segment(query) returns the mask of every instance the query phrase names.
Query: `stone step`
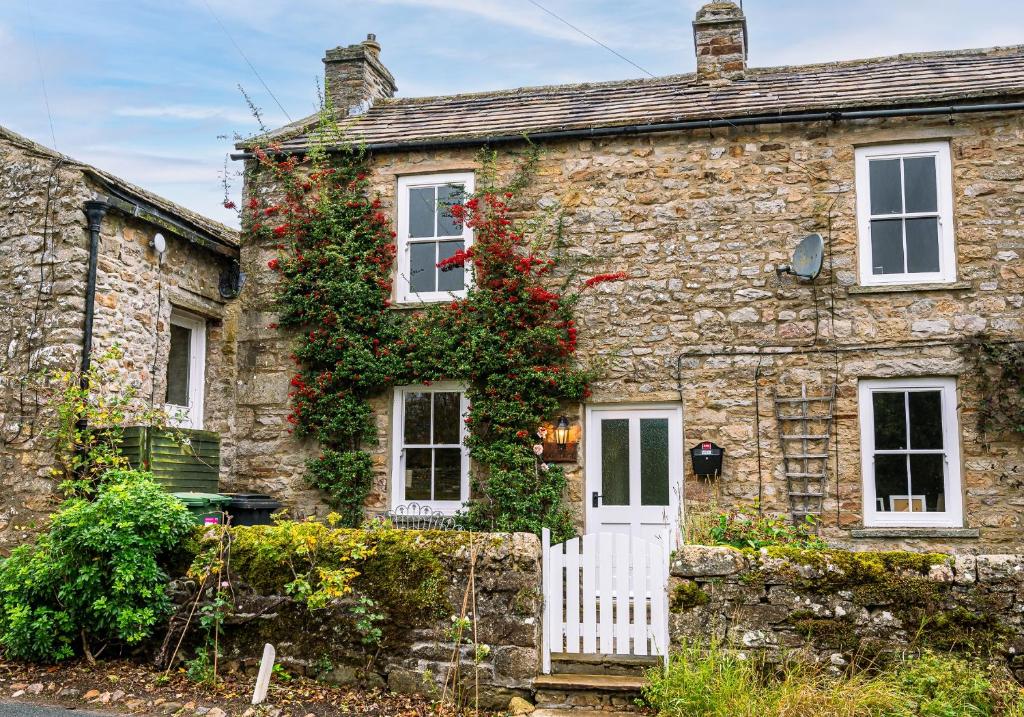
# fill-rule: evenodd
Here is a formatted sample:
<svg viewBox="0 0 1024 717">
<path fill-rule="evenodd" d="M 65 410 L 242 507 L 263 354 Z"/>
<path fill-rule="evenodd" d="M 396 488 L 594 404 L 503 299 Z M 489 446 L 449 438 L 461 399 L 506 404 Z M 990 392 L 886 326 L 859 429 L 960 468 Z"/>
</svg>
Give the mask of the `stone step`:
<svg viewBox="0 0 1024 717">
<path fill-rule="evenodd" d="M 538 708 L 549 709 L 599 711 L 603 713 L 618 711 L 624 712 L 637 710 L 637 699 L 641 696 L 643 686 L 647 683 L 645 678 L 631 675 L 585 674 L 561 674 L 541 675 L 534 678 L 535 702 Z"/>
<path fill-rule="evenodd" d="M 662 658 L 656 656 L 562 653 L 551 655 L 551 670 L 553 674 L 625 675 L 642 676 L 649 670 L 662 664 Z"/>
</svg>

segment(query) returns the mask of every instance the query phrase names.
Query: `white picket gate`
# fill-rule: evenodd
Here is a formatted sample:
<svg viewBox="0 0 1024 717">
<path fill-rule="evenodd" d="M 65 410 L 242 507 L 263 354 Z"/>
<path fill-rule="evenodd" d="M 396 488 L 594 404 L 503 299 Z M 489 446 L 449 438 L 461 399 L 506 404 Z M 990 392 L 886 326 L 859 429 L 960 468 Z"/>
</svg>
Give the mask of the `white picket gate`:
<svg viewBox="0 0 1024 717">
<path fill-rule="evenodd" d="M 662 540 L 648 541 L 621 533 L 605 532 L 589 534 L 552 546 L 549 530 L 543 529 L 543 547 L 544 637 L 543 672 L 549 674 L 551 653 L 643 655 L 667 656 L 667 618 L 668 534 Z"/>
</svg>

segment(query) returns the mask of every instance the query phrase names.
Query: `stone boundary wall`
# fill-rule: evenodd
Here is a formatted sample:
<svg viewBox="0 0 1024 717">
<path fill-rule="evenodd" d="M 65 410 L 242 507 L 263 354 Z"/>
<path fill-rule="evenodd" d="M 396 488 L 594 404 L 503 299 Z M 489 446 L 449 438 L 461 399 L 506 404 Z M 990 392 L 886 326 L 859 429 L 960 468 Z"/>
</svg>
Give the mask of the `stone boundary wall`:
<svg viewBox="0 0 1024 717">
<path fill-rule="evenodd" d="M 1018 680 L 1024 678 L 1024 555 L 945 555 L 936 553 L 815 551 L 776 547 L 747 552 L 725 547 L 685 546 L 675 552 L 669 569 L 670 633 L 672 646 L 718 641 L 739 649 L 762 651 L 775 659 L 792 652 L 842 668 L 852 661 L 874 660 L 890 652 L 927 648 L 966 653 L 1008 662 Z"/>
<path fill-rule="evenodd" d="M 471 699 L 475 678 L 479 680 L 481 708 L 506 708 L 512 696 L 530 697 L 531 681 L 540 670 L 542 609 L 540 540 L 532 534 L 475 534 L 476 556 L 474 571 L 475 595 L 470 595 L 466 613 L 477 612 L 477 642 L 486 647 L 478 662 L 474 658 L 471 627 L 465 631 L 464 645 L 452 643 L 453 616 L 461 615 L 471 568 L 470 532 L 399 531 L 441 562 L 440 609 L 409 611 L 396 598 L 389 603 L 372 591 L 387 619 L 380 624 L 385 637 L 380 650 L 363 644 L 350 609 L 357 594 L 365 592 L 357 581 L 355 593 L 320 610 L 310 610 L 280 590 L 255 589 L 248 584 L 244 566 L 231 572 L 235 601 L 221 640 L 222 662 L 229 671 L 240 670 L 255 675 L 265 642 L 276 645 L 277 659 L 292 674 L 302 674 L 333 683 L 378 686 L 400 692 L 440 695 L 457 653 L 459 657 L 460 683 Z M 387 555 L 379 562 L 391 565 L 374 576 L 387 595 L 395 583 L 414 584 L 421 575 L 406 574 L 400 561 L 390 563 Z M 195 596 L 184 580 L 174 584 L 175 600 L 187 613 Z M 200 638 L 199 630 L 189 633 L 194 646 Z"/>
</svg>

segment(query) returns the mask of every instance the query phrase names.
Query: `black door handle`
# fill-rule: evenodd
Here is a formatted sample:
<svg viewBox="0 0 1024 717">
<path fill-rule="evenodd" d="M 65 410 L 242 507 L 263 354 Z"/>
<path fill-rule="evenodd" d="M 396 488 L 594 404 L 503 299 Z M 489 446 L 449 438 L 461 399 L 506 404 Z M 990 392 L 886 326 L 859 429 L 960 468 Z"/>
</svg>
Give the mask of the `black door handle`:
<svg viewBox="0 0 1024 717">
<path fill-rule="evenodd" d="M 592 507 L 595 508 L 599 507 L 599 500 L 602 496 L 595 491 L 592 494 Z"/>
</svg>

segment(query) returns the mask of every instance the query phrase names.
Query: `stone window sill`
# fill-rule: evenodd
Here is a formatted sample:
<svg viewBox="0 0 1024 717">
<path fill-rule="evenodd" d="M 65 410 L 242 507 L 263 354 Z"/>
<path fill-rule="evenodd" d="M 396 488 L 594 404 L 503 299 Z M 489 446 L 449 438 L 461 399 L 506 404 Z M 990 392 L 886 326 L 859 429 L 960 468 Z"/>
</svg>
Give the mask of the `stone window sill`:
<svg viewBox="0 0 1024 717">
<path fill-rule="evenodd" d="M 850 538 L 936 538 L 959 539 L 971 539 L 980 537 L 980 530 L 976 528 L 935 528 L 918 527 L 910 528 L 888 527 L 867 528 L 850 529 Z"/>
<path fill-rule="evenodd" d="M 858 295 L 865 294 L 869 295 L 875 294 L 899 293 L 925 291 L 941 291 L 970 289 L 974 287 L 970 281 L 957 281 L 959 282 L 886 285 L 873 285 L 869 286 L 859 285 L 847 287 L 847 293 Z"/>
</svg>

